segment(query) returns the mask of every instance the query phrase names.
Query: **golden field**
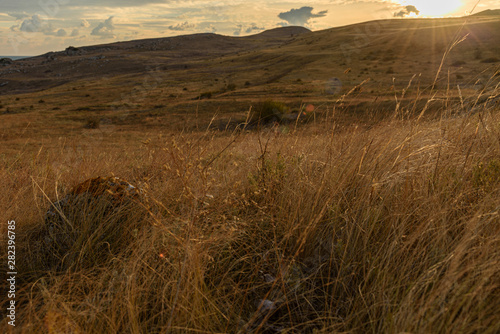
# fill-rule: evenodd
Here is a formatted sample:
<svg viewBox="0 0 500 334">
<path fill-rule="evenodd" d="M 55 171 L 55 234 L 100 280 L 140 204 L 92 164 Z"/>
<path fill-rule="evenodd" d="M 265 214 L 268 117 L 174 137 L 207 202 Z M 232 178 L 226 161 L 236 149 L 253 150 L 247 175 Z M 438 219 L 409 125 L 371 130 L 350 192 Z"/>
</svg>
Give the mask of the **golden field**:
<svg viewBox="0 0 500 334">
<path fill-rule="evenodd" d="M 22 333 L 496 333 L 500 332 L 500 124 L 498 46 L 488 42 L 498 36 L 500 19 L 495 16 L 462 20 L 393 20 L 315 32 L 278 30 L 259 37 L 219 41 L 235 48 L 215 46 L 202 54 L 186 49 L 128 51 L 112 45 L 75 55 L 55 54 L 56 61 L 43 56 L 12 65 L 25 70 L 0 76 L 10 84 L 1 87 L 1 197 L 2 245 L 7 245 L 7 221 L 16 220 L 16 328 L 1 319 L 1 332 Z M 64 247 L 47 247 L 46 210 L 76 185 L 93 177 L 118 176 L 141 189 L 141 196 L 111 209 L 105 196 L 85 202 L 60 221 L 72 242 Z M 368 24 L 378 28 L 368 43 L 353 46 L 347 55 L 336 48 L 357 33 L 366 37 Z M 110 62 L 77 73 L 73 67 L 100 53 Z M 280 110 L 270 123 L 261 116 L 269 104 Z M 301 118 L 285 122 L 284 114 L 301 114 Z M 425 47 L 429 36 L 435 36 L 435 48 Z M 331 87 L 332 77 L 343 85 Z M 127 46 L 135 50 L 146 41 Z"/>
</svg>

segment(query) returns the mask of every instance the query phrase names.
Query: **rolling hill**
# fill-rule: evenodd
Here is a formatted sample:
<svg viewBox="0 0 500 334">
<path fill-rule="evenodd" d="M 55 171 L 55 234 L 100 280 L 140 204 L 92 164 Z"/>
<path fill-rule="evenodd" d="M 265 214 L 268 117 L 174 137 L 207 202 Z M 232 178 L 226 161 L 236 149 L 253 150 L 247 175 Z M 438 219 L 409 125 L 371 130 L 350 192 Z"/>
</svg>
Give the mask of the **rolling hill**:
<svg viewBox="0 0 500 334">
<path fill-rule="evenodd" d="M 420 98 L 431 97 L 435 90 L 446 92 L 448 87 L 460 87 L 463 94 L 484 88 L 498 70 L 500 63 L 500 18 L 492 11 L 461 18 L 433 19 L 396 19 L 373 21 L 313 32 L 301 27 L 277 28 L 247 37 L 229 37 L 209 33 L 123 42 L 67 49 L 13 62 L 0 67 L 0 96 L 12 96 L 11 111 L 39 103 L 36 108 L 49 111 L 54 109 L 69 113 L 76 110 L 99 113 L 124 109 L 129 113 L 181 114 L 196 112 L 201 104 L 204 113 L 222 112 L 226 114 L 241 113 L 257 101 L 265 99 L 278 99 L 297 106 L 305 102 L 320 104 L 338 99 L 345 93 L 343 100 L 362 105 L 371 101 L 394 101 L 394 93 L 405 91 L 407 95 L 418 94 Z"/>
</svg>

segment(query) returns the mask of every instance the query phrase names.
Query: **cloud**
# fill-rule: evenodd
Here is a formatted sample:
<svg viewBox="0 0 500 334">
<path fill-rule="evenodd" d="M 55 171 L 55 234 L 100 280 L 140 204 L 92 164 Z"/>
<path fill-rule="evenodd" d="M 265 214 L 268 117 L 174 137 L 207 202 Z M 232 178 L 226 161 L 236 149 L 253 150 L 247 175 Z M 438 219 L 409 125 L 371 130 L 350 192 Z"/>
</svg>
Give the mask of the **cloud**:
<svg viewBox="0 0 500 334">
<path fill-rule="evenodd" d="M 54 30 L 51 24 L 45 20 L 41 18 L 37 13 L 36 15 L 34 15 L 30 18 L 23 21 L 21 25 L 19 30 L 23 32 L 30 32 L 32 33 L 37 32 L 41 32 L 47 35 L 51 35 L 54 34 Z"/>
<path fill-rule="evenodd" d="M 255 31 L 261 31 L 266 29 L 263 26 L 262 28 L 257 26 L 255 23 L 251 23 L 251 26 L 247 28 L 245 32 L 247 33 L 251 33 Z"/>
<path fill-rule="evenodd" d="M 408 16 L 412 13 L 414 13 L 417 15 L 419 15 L 420 11 L 414 6 L 413 5 L 409 5 L 404 7 L 403 8 L 400 12 L 394 13 L 394 17 L 404 17 Z"/>
<path fill-rule="evenodd" d="M 79 30 L 77 29 L 73 29 L 73 30 L 70 36 L 73 37 L 78 36 L 79 34 Z"/>
<path fill-rule="evenodd" d="M 56 36 L 61 37 L 63 37 L 67 36 L 67 32 L 63 29 L 59 29 L 56 33 Z"/>
<path fill-rule="evenodd" d="M 63 37 L 67 36 L 67 32 L 63 29 L 59 29 L 56 31 L 50 22 L 46 19 L 41 17 L 37 13 L 30 18 L 23 21 L 20 26 L 12 26 L 11 29 L 13 31 L 19 31 L 29 33 L 42 33 L 45 35 L 50 36 Z"/>
<path fill-rule="evenodd" d="M 184 23 L 180 23 L 176 25 L 175 26 L 171 25 L 167 27 L 169 30 L 180 31 L 188 30 L 193 28 L 196 26 L 193 24 L 189 24 L 186 20 Z"/>
<path fill-rule="evenodd" d="M 9 16 L 16 18 L 16 20 L 21 20 L 25 18 L 29 17 L 29 15 L 25 13 L 8 13 Z"/>
<path fill-rule="evenodd" d="M 82 27 L 87 28 L 91 25 L 90 24 L 86 19 L 82 19 L 80 25 Z"/>
<path fill-rule="evenodd" d="M 241 33 L 243 29 L 243 26 L 240 24 L 237 25 L 237 31 L 236 29 L 233 33 L 234 36 L 239 36 Z"/>
<path fill-rule="evenodd" d="M 322 17 L 326 16 L 328 10 L 320 11 L 319 13 L 315 14 L 312 13 L 313 7 L 304 6 L 298 9 L 292 9 L 287 12 L 283 12 L 278 15 L 279 18 L 286 21 L 292 25 L 302 25 L 300 26 L 306 25 L 311 18 Z"/>
<path fill-rule="evenodd" d="M 116 37 L 113 32 L 115 28 L 113 22 L 114 16 L 111 16 L 103 22 L 101 22 L 92 30 L 91 35 L 95 36 L 99 36 L 103 38 L 114 38 Z"/>
<path fill-rule="evenodd" d="M 211 33 L 215 33 L 217 30 L 213 24 L 210 24 L 210 25 L 206 27 L 205 31 Z"/>
</svg>

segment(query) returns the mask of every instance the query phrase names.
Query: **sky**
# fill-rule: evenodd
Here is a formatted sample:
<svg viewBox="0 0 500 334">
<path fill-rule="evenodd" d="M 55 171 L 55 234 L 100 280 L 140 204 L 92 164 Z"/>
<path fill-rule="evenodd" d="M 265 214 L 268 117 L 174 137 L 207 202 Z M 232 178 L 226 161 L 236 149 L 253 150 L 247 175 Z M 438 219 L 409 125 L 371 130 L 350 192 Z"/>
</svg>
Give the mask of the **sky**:
<svg viewBox="0 0 500 334">
<path fill-rule="evenodd" d="M 475 6 L 478 0 L 321 0 L 317 1 L 299 0 L 270 1 L 264 0 L 229 0 L 214 1 L 196 0 L 0 0 L 0 56 L 38 55 L 51 51 L 60 51 L 69 46 L 79 46 L 100 44 L 137 39 L 161 37 L 198 33 L 214 33 L 230 36 L 244 36 L 279 27 L 293 25 L 303 26 L 314 31 L 379 19 L 404 19 L 416 17 L 442 17 L 467 15 Z M 487 9 L 500 9 L 500 0 L 481 0 L 473 12 L 477 12 Z"/>
</svg>

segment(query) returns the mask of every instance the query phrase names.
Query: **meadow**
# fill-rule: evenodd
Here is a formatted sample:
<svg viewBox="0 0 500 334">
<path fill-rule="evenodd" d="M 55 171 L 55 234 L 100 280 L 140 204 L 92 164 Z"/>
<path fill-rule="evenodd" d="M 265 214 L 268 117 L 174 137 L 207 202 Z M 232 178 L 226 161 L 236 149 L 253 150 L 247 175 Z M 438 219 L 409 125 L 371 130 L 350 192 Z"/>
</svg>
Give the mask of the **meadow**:
<svg viewBox="0 0 500 334">
<path fill-rule="evenodd" d="M 432 115 L 407 115 L 400 111 L 371 124 L 345 123 L 342 110 L 333 109 L 306 124 L 273 125 L 253 130 L 218 131 L 210 129 L 165 135 L 160 133 L 139 144 L 90 145 L 77 155 L 80 139 L 56 140 L 51 148 L 22 152 L 14 159 L 2 160 L 2 220 L 16 219 L 18 266 L 17 319 L 21 325 L 14 328 L 1 321 L 5 331 L 25 333 L 142 333 L 165 332 L 192 333 L 260 332 L 265 333 L 368 333 L 434 332 L 445 333 L 497 333 L 500 329 L 497 311 L 500 307 L 500 195 L 500 122 L 497 103 L 469 106 L 454 105 Z M 147 204 L 135 202 L 105 217 L 91 208 L 81 208 L 87 214 L 74 216 L 80 226 L 115 224 L 88 232 L 59 258 L 43 245 L 44 214 L 52 201 L 79 182 L 94 176 L 118 175 L 145 190 Z M 119 232 L 120 238 L 110 240 L 107 228 Z M 492 87 L 489 97 L 498 96 L 498 87 Z"/>
<path fill-rule="evenodd" d="M 132 102 L 116 99 L 131 87 L 125 76 L 68 83 L 42 91 L 0 96 L 3 105 L 0 165 L 1 245 L 7 245 L 7 221 L 16 220 L 16 327 L 10 326 L 5 316 L 0 323 L 3 333 L 499 333 L 500 329 L 500 120 L 498 65 L 486 64 L 490 77 L 477 86 L 473 63 L 468 63 L 468 87 L 457 88 L 443 70 L 438 89 L 433 76 L 421 85 L 410 76 L 405 84 L 396 83 L 391 72 L 378 79 L 394 87 L 363 90 L 361 84 L 342 87 L 342 92 L 314 98 L 312 91 L 317 83 L 290 77 L 269 83 L 280 87 L 254 102 L 245 101 L 243 85 L 202 101 L 200 93 L 207 87 L 175 85 L 170 96 L 160 80 Z M 47 210 L 80 182 L 95 177 L 117 176 L 136 186 L 142 194 L 112 208 L 106 195 L 86 202 L 66 213 L 58 228 L 72 239 L 68 244 L 49 247 L 51 233 L 45 219 Z M 266 121 L 261 112 L 268 101 L 279 110 L 271 122 Z M 294 112 L 304 117 L 285 122 L 283 116 Z M 309 90 L 305 97 L 295 96 L 301 86 Z M 10 300 L 2 296 L 1 306 L 5 311 Z M 1 263 L 7 263 L 7 252 L 0 252 Z"/>
</svg>

